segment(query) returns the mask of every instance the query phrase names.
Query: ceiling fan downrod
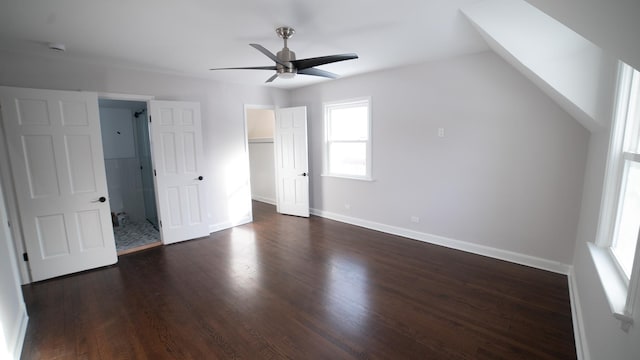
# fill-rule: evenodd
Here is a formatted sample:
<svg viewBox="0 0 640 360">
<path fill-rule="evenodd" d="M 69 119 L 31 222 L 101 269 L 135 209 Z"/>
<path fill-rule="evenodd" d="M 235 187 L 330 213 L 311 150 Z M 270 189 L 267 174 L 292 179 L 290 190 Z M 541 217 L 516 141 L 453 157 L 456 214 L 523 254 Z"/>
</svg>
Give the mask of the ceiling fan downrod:
<svg viewBox="0 0 640 360">
<path fill-rule="evenodd" d="M 276 64 L 276 72 L 278 77 L 283 78 L 292 78 L 296 76 L 297 70 L 291 62 L 296 60 L 295 53 L 288 48 L 288 40 L 295 32 L 294 28 L 288 27 L 280 27 L 275 30 L 279 37 L 283 39 L 284 43 L 284 47 L 281 51 L 277 52 L 277 58 L 286 65 L 280 64 Z"/>
</svg>

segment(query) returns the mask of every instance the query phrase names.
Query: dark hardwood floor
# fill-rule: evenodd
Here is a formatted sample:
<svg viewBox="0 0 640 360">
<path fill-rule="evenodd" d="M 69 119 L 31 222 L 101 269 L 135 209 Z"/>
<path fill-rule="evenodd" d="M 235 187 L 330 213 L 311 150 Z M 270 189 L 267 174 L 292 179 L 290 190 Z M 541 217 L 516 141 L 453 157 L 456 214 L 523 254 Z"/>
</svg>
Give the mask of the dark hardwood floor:
<svg viewBox="0 0 640 360">
<path fill-rule="evenodd" d="M 277 215 L 273 206 L 254 202 L 254 223 L 215 233 L 208 237 L 120 257 L 118 265 L 25 286 L 24 292 L 30 318 L 23 353 L 25 359 L 376 359 L 576 359 L 567 282 L 564 276 L 364 229 L 316 217 L 308 219 Z"/>
</svg>

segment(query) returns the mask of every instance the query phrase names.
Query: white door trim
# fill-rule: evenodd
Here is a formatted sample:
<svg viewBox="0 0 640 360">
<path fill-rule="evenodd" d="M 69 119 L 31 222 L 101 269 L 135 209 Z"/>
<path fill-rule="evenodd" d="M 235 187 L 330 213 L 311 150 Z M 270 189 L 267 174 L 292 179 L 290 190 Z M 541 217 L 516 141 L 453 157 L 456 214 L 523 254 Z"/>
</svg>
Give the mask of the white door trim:
<svg viewBox="0 0 640 360">
<path fill-rule="evenodd" d="M 13 242 L 13 248 L 17 265 L 20 273 L 20 284 L 23 285 L 31 283 L 31 277 L 27 263 L 23 261 L 22 254 L 26 252 L 26 247 L 22 233 L 22 226 L 18 211 L 16 192 L 13 180 L 13 174 L 11 169 L 7 143 L 6 140 L 1 110 L 0 113 L 0 148 L 2 152 L 0 160 L 0 183 L 5 198 L 5 202 L 8 218 L 11 224 L 10 229 Z"/>
<path fill-rule="evenodd" d="M 110 100 L 131 101 L 136 101 L 145 102 L 151 100 L 155 100 L 155 96 L 147 95 L 126 94 L 118 93 L 98 92 L 98 99 Z"/>
</svg>

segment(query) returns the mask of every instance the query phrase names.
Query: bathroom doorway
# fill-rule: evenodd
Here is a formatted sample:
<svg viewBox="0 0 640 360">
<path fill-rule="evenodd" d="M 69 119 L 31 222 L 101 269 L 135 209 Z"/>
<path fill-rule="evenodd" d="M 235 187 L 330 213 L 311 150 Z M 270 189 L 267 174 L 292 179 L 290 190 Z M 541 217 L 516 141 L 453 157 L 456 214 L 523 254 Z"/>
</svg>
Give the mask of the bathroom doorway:
<svg viewBox="0 0 640 360">
<path fill-rule="evenodd" d="M 99 99 L 100 118 L 106 173 L 113 227 L 117 253 L 121 255 L 161 245 L 161 240 L 159 231 L 150 143 L 147 103 L 142 101 L 132 101 Z"/>
</svg>

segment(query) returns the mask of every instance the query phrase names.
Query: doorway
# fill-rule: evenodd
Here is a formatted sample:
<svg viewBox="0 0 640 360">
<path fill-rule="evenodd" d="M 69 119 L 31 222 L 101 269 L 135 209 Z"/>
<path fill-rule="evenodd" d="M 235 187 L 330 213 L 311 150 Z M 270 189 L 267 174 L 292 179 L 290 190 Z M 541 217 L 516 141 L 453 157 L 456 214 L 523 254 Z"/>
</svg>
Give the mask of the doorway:
<svg viewBox="0 0 640 360">
<path fill-rule="evenodd" d="M 160 245 L 161 241 L 158 224 L 158 216 L 151 154 L 147 102 L 99 99 L 99 109 L 106 175 L 113 229 L 116 245 L 117 254 L 122 255 Z"/>
<path fill-rule="evenodd" d="M 274 146 L 275 112 L 272 108 L 253 106 L 246 106 L 245 113 L 247 132 L 247 139 L 250 168 L 251 198 L 253 200 L 276 205 L 275 163 Z"/>
</svg>

